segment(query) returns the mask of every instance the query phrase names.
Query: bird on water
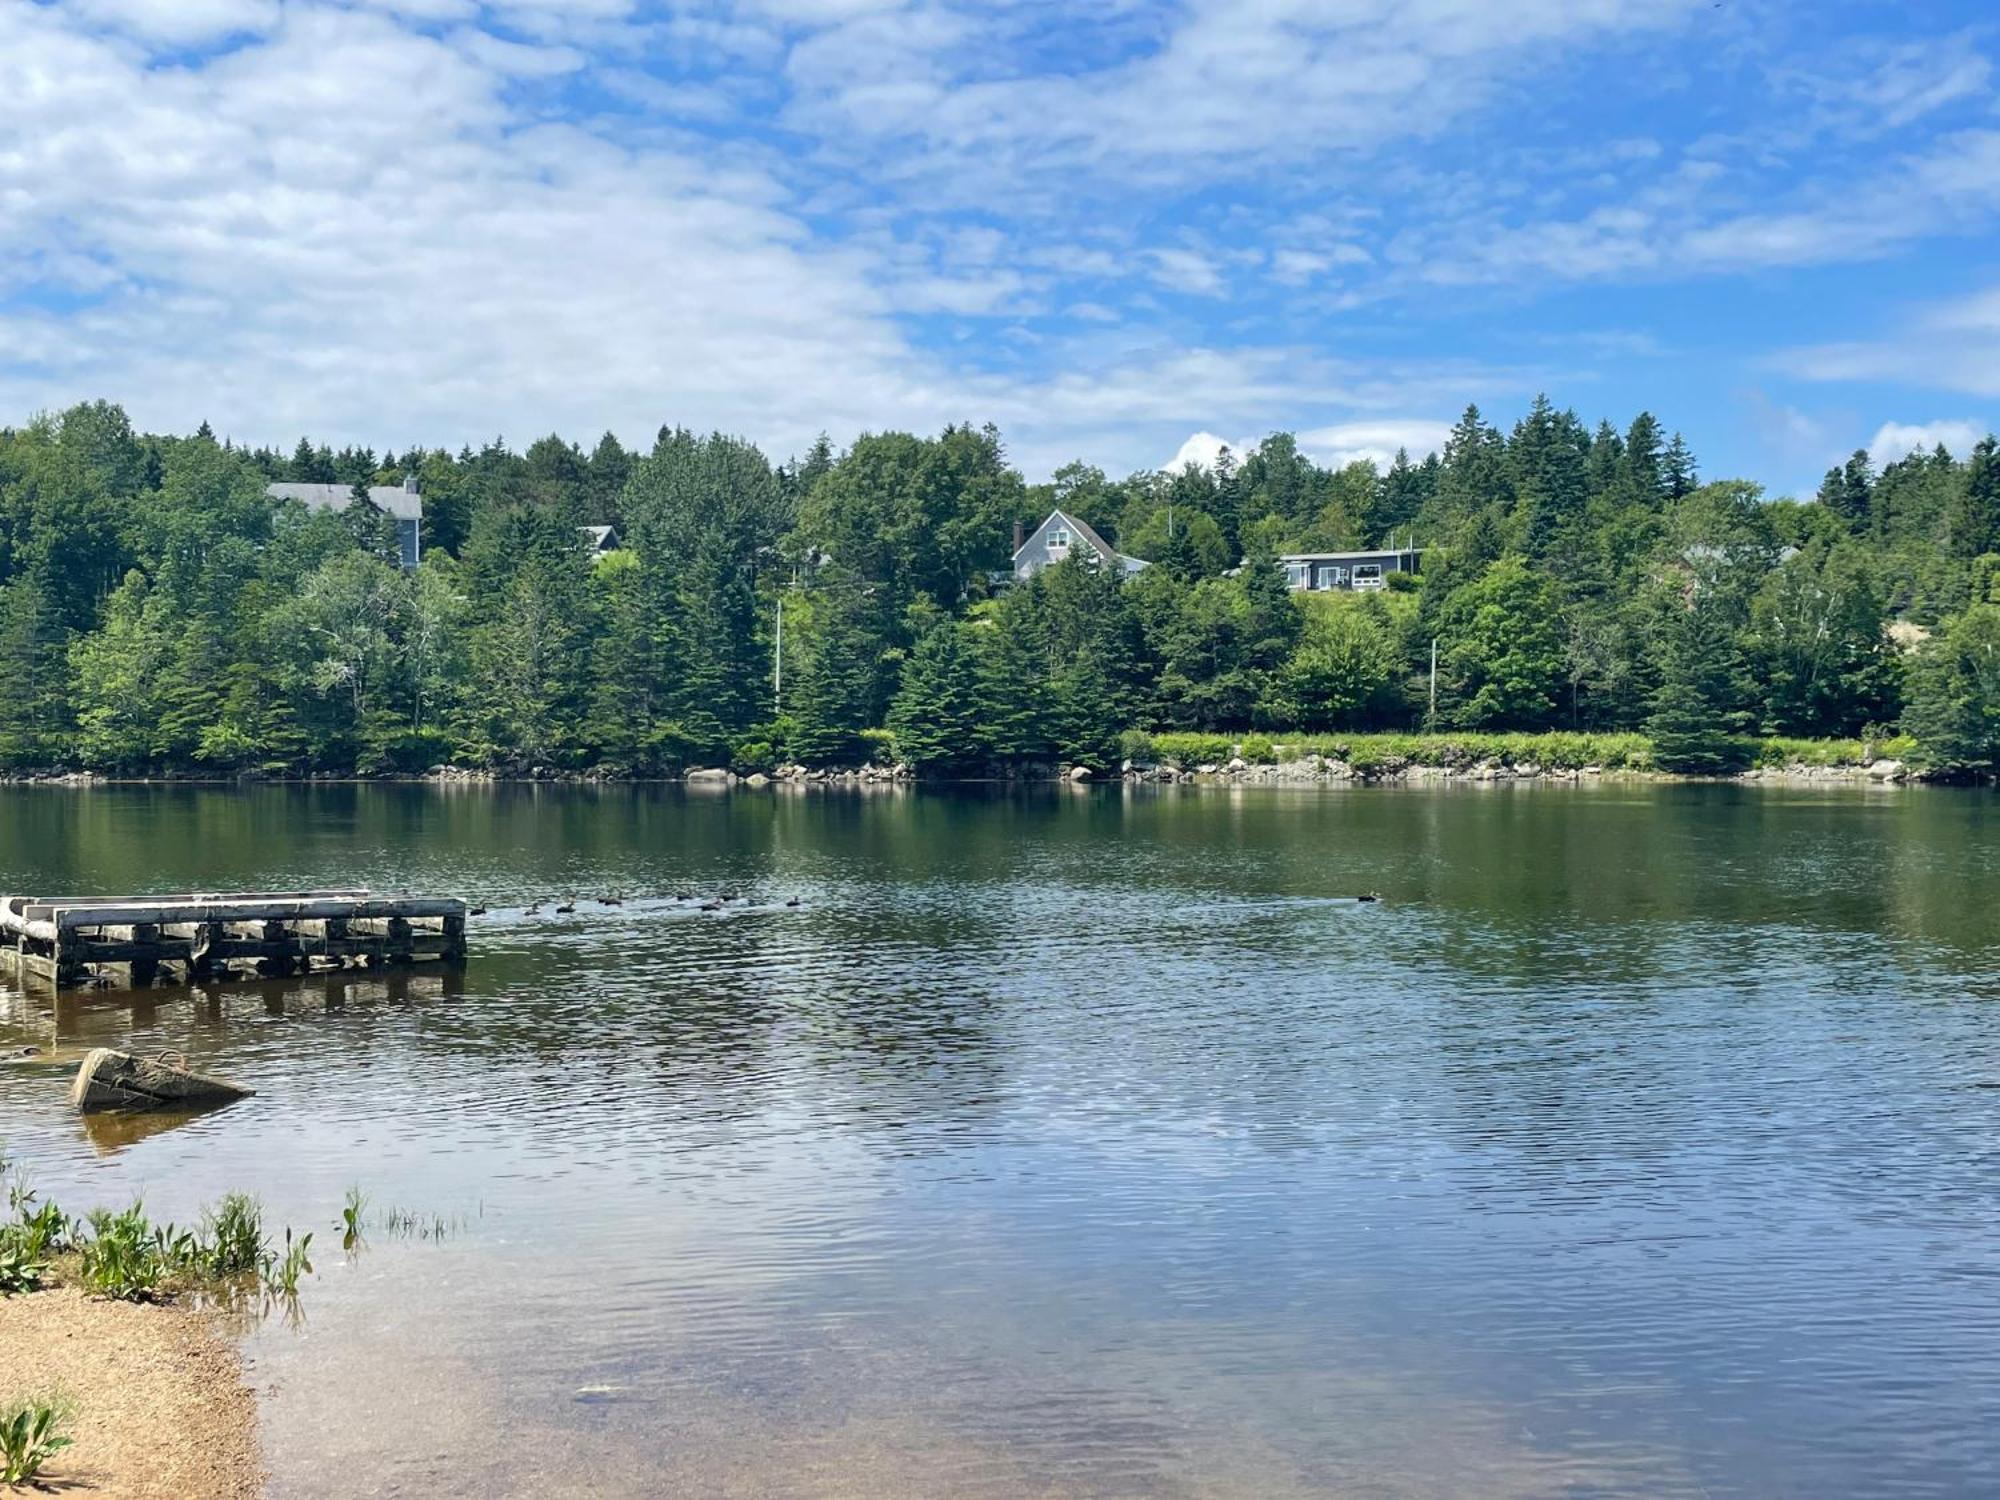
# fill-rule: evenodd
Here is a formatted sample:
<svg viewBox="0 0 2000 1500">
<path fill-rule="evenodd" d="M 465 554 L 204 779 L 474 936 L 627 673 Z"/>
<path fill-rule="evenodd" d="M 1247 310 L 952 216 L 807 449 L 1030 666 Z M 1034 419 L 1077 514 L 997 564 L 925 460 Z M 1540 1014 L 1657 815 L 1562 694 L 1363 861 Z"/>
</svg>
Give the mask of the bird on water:
<svg viewBox="0 0 2000 1500">
<path fill-rule="evenodd" d="M 562 903 L 558 904 L 554 909 L 557 914 L 569 914 L 575 911 L 575 897 L 567 896 Z"/>
</svg>

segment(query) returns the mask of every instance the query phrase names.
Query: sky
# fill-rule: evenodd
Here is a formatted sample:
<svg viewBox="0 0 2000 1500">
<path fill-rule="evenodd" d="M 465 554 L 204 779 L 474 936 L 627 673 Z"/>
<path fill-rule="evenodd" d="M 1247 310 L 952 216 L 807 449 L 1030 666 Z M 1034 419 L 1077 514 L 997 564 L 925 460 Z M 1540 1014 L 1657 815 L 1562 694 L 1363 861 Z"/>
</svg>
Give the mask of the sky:
<svg viewBox="0 0 2000 1500">
<path fill-rule="evenodd" d="M 747 435 L 781 459 L 828 435 L 993 422 L 1031 480 L 1077 458 L 1123 475 L 1292 431 L 1322 463 L 1430 450 L 1468 401 L 1509 426 L 1539 390 L 1593 423 L 1650 410 L 1689 438 L 1704 472 L 1809 494 L 1825 467 L 1863 446 L 1881 461 L 1938 441 L 1961 454 L 2000 417 L 2000 15 L 1988 4 L 1746 0 L 988 0 L 0 0 L 0 424 L 97 396 L 122 402 L 145 430 L 216 432 L 289 449 L 299 436 L 385 448 L 615 433 L 643 447 L 663 423 Z"/>
</svg>

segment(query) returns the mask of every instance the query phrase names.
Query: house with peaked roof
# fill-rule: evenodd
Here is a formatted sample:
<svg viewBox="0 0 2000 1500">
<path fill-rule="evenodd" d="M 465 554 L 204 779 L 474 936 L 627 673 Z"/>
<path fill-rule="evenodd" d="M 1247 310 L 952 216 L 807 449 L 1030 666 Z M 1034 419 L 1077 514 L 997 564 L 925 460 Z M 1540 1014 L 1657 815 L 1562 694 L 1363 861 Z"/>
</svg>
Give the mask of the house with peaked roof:
<svg viewBox="0 0 2000 1500">
<path fill-rule="evenodd" d="M 407 569 L 415 569 L 420 561 L 422 504 L 416 479 L 413 475 L 400 486 L 370 486 L 366 493 L 370 503 L 394 521 L 398 537 L 401 565 Z M 275 500 L 290 499 L 300 501 L 309 509 L 345 511 L 357 498 L 352 486 L 335 483 L 278 482 L 267 485 L 266 495 Z"/>
<path fill-rule="evenodd" d="M 1113 548 L 1089 525 L 1057 508 L 1033 532 L 1023 537 L 1017 525 L 1012 577 L 1024 582 L 1043 569 L 1074 555 L 1080 555 L 1097 566 L 1111 566 L 1127 577 L 1149 566 L 1146 561 L 1119 552 Z"/>
</svg>

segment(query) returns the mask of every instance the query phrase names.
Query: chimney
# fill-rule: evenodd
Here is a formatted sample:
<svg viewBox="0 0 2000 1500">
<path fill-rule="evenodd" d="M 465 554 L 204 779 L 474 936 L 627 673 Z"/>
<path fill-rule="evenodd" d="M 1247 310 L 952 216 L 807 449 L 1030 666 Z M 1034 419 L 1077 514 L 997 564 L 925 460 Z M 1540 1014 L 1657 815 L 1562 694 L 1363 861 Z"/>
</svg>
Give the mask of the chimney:
<svg viewBox="0 0 2000 1500">
<path fill-rule="evenodd" d="M 415 473 L 411 472 L 406 477 L 403 484 L 404 493 L 413 496 L 419 494 L 419 482 Z"/>
<path fill-rule="evenodd" d="M 1013 527 L 1013 548 L 1016 553 L 1021 549 L 1025 541 L 1024 527 L 1022 521 L 1016 520 Z"/>
</svg>

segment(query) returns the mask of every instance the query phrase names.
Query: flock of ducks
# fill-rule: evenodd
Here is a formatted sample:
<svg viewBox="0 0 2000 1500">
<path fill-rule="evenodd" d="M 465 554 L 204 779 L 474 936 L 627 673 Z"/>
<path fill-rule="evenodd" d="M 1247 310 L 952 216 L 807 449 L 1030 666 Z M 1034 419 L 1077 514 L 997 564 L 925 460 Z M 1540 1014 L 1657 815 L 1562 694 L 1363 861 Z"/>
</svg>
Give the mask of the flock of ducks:
<svg viewBox="0 0 2000 1500">
<path fill-rule="evenodd" d="M 698 900 L 692 892 L 682 891 L 675 894 L 674 903 L 678 908 L 693 905 L 702 912 L 719 912 L 732 905 L 748 907 L 756 904 L 750 896 L 727 896 Z M 550 908 L 554 914 L 563 915 L 573 914 L 577 910 L 578 898 L 569 893 Z M 623 906 L 625 899 L 624 892 L 614 891 L 593 898 L 599 906 L 613 908 Z M 539 899 L 521 909 L 524 916 L 538 916 L 544 911 L 544 901 Z M 474 917 L 486 915 L 489 909 L 484 903 L 469 905 L 467 914 Z M 802 898 L 794 896 L 781 903 L 788 908 L 798 908 L 804 905 Z"/>
</svg>

